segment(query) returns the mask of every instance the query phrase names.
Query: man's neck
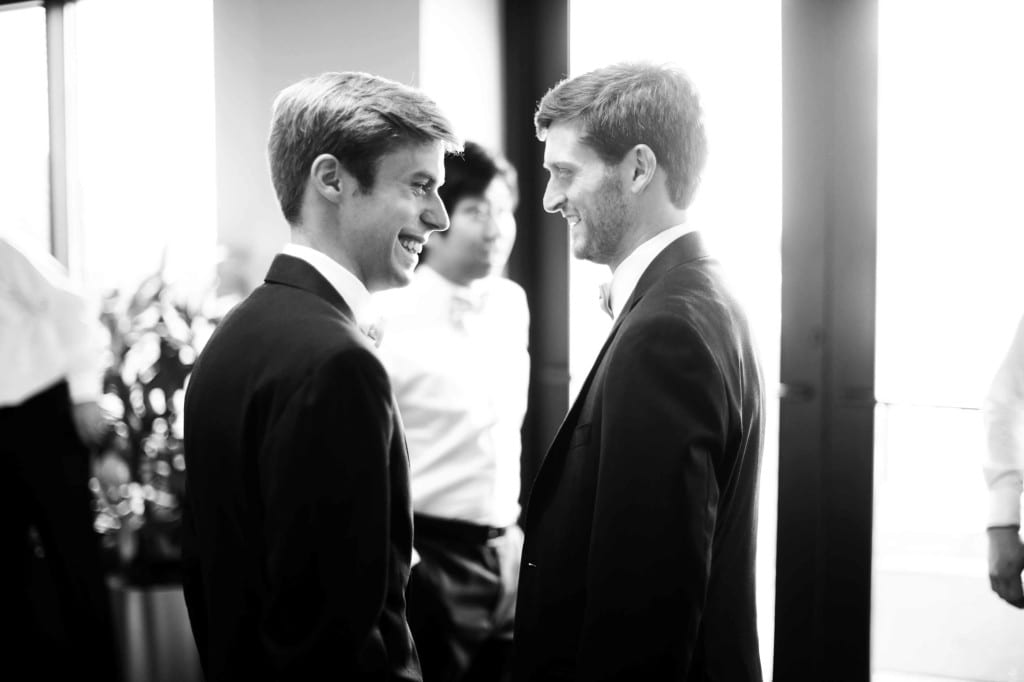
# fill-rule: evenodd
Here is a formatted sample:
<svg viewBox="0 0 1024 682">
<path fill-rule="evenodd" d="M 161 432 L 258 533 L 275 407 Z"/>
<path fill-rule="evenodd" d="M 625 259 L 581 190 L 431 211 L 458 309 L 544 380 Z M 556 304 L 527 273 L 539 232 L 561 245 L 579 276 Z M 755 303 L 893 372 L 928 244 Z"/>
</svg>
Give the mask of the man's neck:
<svg viewBox="0 0 1024 682">
<path fill-rule="evenodd" d="M 355 269 L 354 264 L 344 251 L 331 241 L 324 238 L 316 232 L 300 227 L 292 226 L 290 239 L 291 243 L 313 249 L 327 256 L 342 266 L 351 273 L 361 278 L 360 273 Z"/>
<path fill-rule="evenodd" d="M 650 211 L 636 215 L 637 221 L 620 246 L 619 253 L 616 259 L 608 264 L 613 275 L 622 262 L 640 246 L 663 231 L 672 227 L 686 222 L 686 211 L 670 205 L 657 211 Z"/>
</svg>

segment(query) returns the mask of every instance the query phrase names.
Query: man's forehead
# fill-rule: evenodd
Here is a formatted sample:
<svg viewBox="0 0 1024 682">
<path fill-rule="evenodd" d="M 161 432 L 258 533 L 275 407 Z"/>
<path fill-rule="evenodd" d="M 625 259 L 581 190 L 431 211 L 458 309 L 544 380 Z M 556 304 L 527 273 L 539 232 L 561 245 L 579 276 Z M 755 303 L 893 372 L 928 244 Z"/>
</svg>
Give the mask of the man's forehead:
<svg viewBox="0 0 1024 682">
<path fill-rule="evenodd" d="M 414 142 L 401 145 L 385 153 L 381 158 L 381 166 L 387 165 L 399 172 L 408 173 L 424 173 L 436 178 L 444 178 L 444 148 L 440 141 L 421 143 Z"/>
<path fill-rule="evenodd" d="M 548 129 L 545 141 L 544 160 L 545 164 L 556 163 L 563 161 L 573 160 L 579 162 L 587 160 L 594 153 L 592 149 L 581 141 L 583 133 L 582 127 L 575 123 L 564 122 L 554 124 Z"/>
</svg>

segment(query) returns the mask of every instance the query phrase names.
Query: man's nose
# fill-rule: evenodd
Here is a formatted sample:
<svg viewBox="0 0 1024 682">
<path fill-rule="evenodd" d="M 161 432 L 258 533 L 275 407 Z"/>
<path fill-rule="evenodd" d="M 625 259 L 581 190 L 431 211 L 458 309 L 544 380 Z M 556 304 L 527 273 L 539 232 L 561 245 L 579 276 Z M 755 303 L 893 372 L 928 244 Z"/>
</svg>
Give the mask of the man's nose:
<svg viewBox="0 0 1024 682">
<path fill-rule="evenodd" d="M 435 195 L 432 204 L 425 209 L 421 215 L 422 222 L 426 224 L 429 229 L 437 231 L 444 231 L 448 229 L 450 225 L 450 219 L 442 201 L 439 196 Z"/>
<path fill-rule="evenodd" d="M 551 213 L 556 213 L 565 202 L 565 193 L 553 186 L 553 180 L 548 180 L 542 202 L 545 211 Z"/>
</svg>

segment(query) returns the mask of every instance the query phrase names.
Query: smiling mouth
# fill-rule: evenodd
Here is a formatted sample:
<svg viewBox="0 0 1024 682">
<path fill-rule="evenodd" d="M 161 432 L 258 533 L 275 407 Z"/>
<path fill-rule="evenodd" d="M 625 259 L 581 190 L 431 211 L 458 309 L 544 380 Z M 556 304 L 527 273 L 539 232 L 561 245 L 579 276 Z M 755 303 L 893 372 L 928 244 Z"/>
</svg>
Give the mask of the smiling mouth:
<svg viewBox="0 0 1024 682">
<path fill-rule="evenodd" d="M 399 237 L 399 244 L 408 252 L 415 255 L 419 255 L 422 251 L 425 241 L 409 237 Z"/>
<path fill-rule="evenodd" d="M 572 215 L 568 216 L 564 216 L 570 228 L 575 227 L 581 220 L 579 216 Z"/>
</svg>

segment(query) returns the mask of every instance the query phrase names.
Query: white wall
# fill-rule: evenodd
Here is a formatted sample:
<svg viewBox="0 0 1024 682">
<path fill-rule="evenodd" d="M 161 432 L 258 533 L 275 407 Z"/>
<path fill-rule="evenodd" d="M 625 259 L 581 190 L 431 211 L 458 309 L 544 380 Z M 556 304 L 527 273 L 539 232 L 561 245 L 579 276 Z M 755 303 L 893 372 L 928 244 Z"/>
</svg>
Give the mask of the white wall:
<svg viewBox="0 0 1024 682">
<path fill-rule="evenodd" d="M 500 152 L 504 152 L 503 92 L 501 14 L 500 0 L 421 0 L 420 86 L 435 99 L 450 118 L 461 136 Z"/>
</svg>

